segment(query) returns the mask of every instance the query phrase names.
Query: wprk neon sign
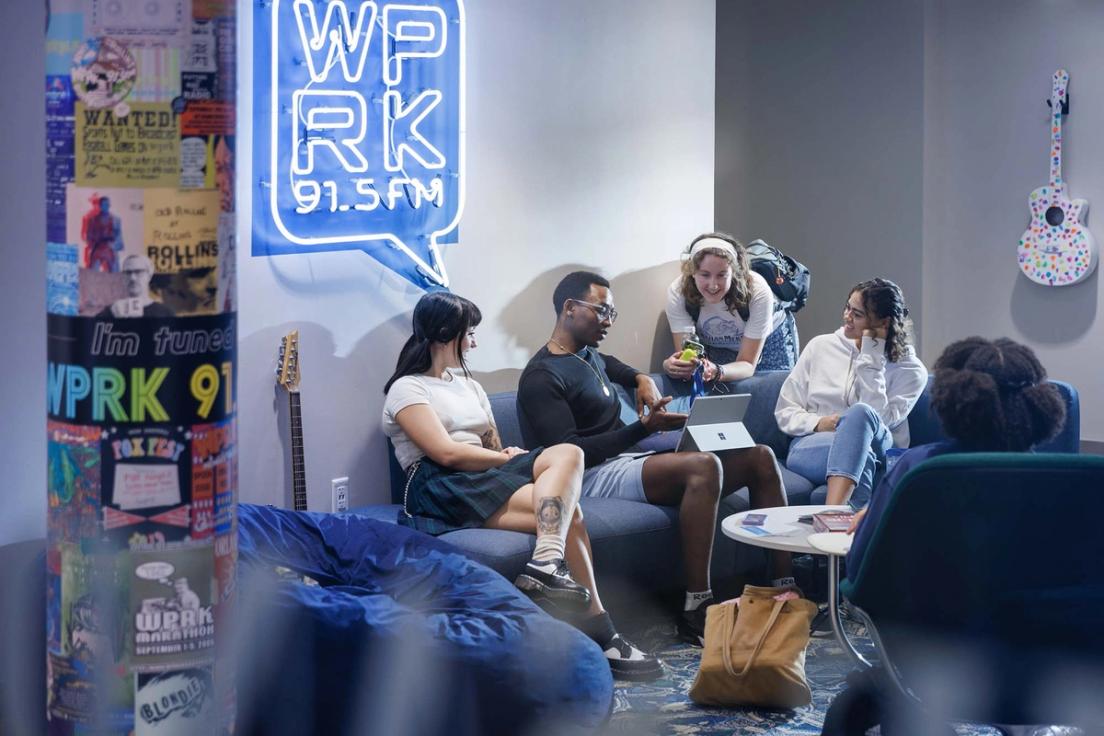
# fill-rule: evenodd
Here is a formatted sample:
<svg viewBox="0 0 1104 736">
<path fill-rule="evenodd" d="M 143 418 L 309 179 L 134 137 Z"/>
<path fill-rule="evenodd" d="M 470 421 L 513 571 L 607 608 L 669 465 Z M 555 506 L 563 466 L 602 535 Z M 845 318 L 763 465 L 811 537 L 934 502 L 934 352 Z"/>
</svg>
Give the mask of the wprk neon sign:
<svg viewBox="0 0 1104 736">
<path fill-rule="evenodd" d="M 462 0 L 391 3 L 368 0 L 262 0 L 254 15 L 254 100 L 255 122 L 253 166 L 258 180 L 253 203 L 253 256 L 360 248 L 414 283 L 449 285 L 438 246 L 455 241 L 463 206 L 464 174 L 464 16 Z"/>
</svg>

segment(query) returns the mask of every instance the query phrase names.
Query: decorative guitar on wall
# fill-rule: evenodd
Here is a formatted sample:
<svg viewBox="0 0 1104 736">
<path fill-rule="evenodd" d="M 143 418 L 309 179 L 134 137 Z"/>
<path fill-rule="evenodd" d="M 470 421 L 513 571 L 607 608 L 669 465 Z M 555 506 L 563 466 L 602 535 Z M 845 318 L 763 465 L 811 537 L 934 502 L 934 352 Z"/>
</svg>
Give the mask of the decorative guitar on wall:
<svg viewBox="0 0 1104 736">
<path fill-rule="evenodd" d="M 307 504 L 301 411 L 299 386 L 300 380 L 298 347 L 299 343 L 299 334 L 297 329 L 282 337 L 276 371 L 278 385 L 287 390 L 289 401 L 289 420 L 291 440 L 293 501 L 293 510 L 298 511 L 307 511 Z"/>
<path fill-rule="evenodd" d="M 1061 286 L 1076 284 L 1087 278 L 1096 267 L 1098 256 L 1096 242 L 1084 223 L 1089 203 L 1083 199 L 1070 200 L 1061 168 L 1063 106 L 1068 111 L 1067 88 L 1070 74 L 1062 68 L 1054 73 L 1051 103 L 1052 113 L 1049 185 L 1035 189 L 1029 196 L 1031 222 L 1019 241 L 1018 258 L 1020 270 L 1031 280 L 1044 285 Z"/>
</svg>

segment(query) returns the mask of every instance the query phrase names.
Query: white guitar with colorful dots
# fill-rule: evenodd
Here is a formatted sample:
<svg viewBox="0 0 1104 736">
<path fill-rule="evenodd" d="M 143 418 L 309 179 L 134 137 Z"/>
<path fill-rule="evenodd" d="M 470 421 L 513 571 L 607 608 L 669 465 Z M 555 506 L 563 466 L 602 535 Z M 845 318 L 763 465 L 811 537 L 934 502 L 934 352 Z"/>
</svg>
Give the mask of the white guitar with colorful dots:
<svg viewBox="0 0 1104 736">
<path fill-rule="evenodd" d="M 1066 183 L 1062 176 L 1061 164 L 1063 104 L 1068 105 L 1067 88 L 1070 74 L 1061 68 L 1053 76 L 1050 164 L 1050 183 L 1033 191 L 1030 196 L 1031 222 L 1019 241 L 1018 256 L 1020 268 L 1027 277 L 1040 284 L 1055 286 L 1073 285 L 1086 279 L 1096 267 L 1098 256 L 1095 240 L 1084 223 L 1089 203 L 1083 199 L 1071 200 L 1067 194 Z"/>
</svg>

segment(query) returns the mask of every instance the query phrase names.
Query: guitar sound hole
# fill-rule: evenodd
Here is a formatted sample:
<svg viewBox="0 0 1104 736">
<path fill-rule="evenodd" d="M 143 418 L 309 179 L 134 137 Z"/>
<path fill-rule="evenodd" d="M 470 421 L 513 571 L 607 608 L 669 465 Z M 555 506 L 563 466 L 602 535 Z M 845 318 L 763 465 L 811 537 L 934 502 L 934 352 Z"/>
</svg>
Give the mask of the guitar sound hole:
<svg viewBox="0 0 1104 736">
<path fill-rule="evenodd" d="M 1064 220 L 1064 212 L 1060 207 L 1052 206 L 1046 210 L 1045 217 L 1046 221 L 1052 226 L 1056 227 L 1061 225 Z"/>
</svg>

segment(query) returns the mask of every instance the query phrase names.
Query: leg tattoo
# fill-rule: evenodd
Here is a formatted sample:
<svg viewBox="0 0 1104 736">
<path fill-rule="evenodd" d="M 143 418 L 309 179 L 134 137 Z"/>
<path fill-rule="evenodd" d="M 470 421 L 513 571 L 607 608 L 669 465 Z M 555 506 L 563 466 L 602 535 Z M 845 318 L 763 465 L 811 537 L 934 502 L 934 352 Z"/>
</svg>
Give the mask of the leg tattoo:
<svg viewBox="0 0 1104 736">
<path fill-rule="evenodd" d="M 557 497 L 543 497 L 541 501 L 537 512 L 538 534 L 548 534 L 560 536 L 563 528 L 564 516 L 564 505 L 563 500 Z"/>
</svg>

